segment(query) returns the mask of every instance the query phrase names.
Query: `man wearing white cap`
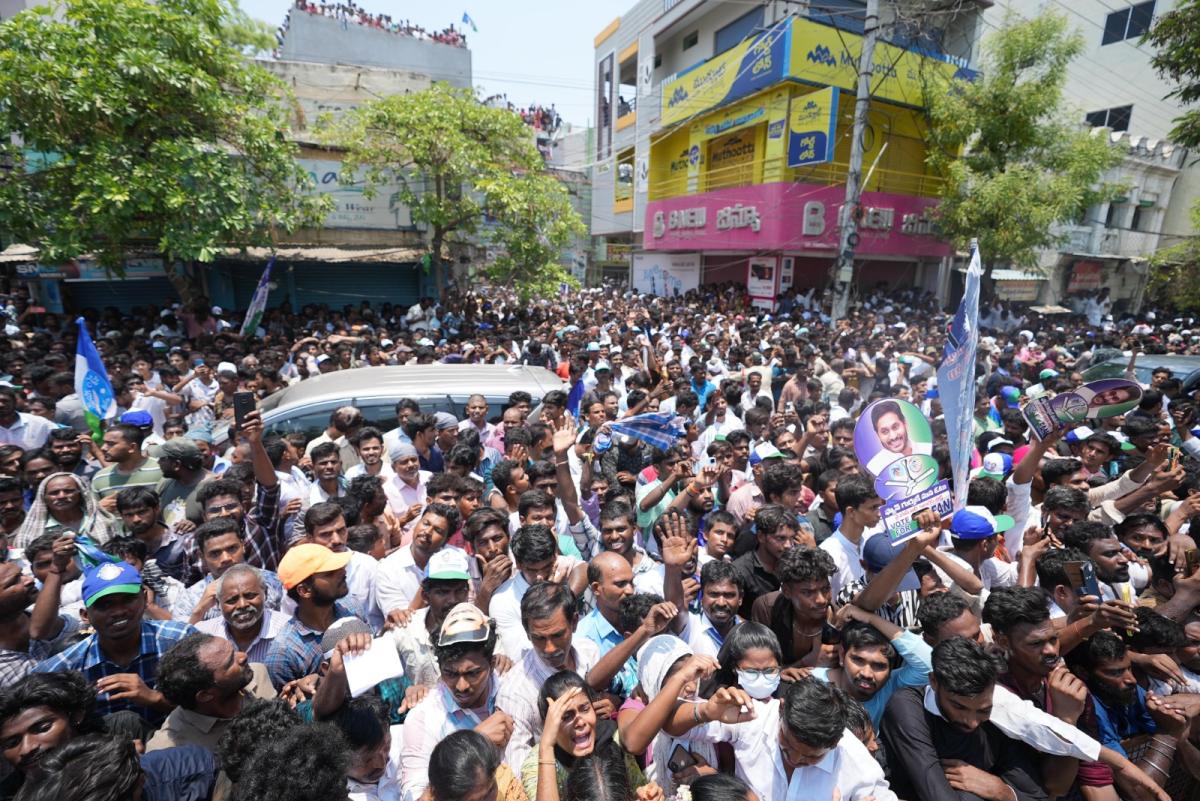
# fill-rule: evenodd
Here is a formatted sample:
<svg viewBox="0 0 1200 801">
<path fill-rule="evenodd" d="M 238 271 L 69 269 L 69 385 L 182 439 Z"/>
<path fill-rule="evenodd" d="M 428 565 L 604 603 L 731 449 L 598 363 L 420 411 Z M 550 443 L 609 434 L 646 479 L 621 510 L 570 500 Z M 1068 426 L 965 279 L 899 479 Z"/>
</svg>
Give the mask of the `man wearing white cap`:
<svg viewBox="0 0 1200 801">
<path fill-rule="evenodd" d="M 420 469 L 419 454 L 413 445 L 406 443 L 389 445 L 388 458 L 396 475 L 384 483 L 384 490 L 392 513 L 398 517 L 407 532 L 411 532 L 427 496 L 426 487 L 428 480 L 432 477 L 432 473 Z"/>
</svg>

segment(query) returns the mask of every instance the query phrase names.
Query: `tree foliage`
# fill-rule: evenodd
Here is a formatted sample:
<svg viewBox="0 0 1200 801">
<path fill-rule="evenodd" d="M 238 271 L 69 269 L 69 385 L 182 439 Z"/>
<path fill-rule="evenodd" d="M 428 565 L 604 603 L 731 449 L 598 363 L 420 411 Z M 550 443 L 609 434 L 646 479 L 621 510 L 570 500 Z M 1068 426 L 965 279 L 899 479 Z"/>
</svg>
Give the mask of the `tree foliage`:
<svg viewBox="0 0 1200 801">
<path fill-rule="evenodd" d="M 1200 237 L 1193 235 L 1172 246 L 1161 249 L 1150 257 L 1151 270 L 1146 293 L 1149 301 L 1165 307 L 1193 311 L 1200 310 Z M 1192 231 L 1200 230 L 1200 201 L 1190 209 Z"/>
<path fill-rule="evenodd" d="M 1068 32 L 1066 18 L 1047 13 L 1032 19 L 1008 18 L 1001 29 L 985 41 L 980 75 L 974 82 L 953 84 L 935 77 L 928 88 L 928 162 L 945 180 L 937 216 L 944 235 L 962 249 L 975 237 L 989 268 L 999 261 L 1034 266 L 1037 252 L 1058 243 L 1053 226 L 1074 219 L 1113 190 L 1098 184 L 1103 173 L 1120 162 L 1121 155 L 1102 131 L 1090 132 L 1064 114 L 1062 91 L 1068 63 L 1081 52 L 1082 38 Z"/>
<path fill-rule="evenodd" d="M 491 269 L 493 277 L 510 282 L 526 296 L 566 279 L 558 260 L 562 247 L 583 225 L 570 205 L 565 188 L 548 174 L 527 127 L 515 113 L 481 105 L 470 91 L 439 83 L 422 92 L 391 96 L 357 107 L 335 122 L 324 119 L 319 127 L 325 142 L 343 149 L 342 171 L 364 181 L 369 191 L 394 183 L 400 187 L 398 200 L 410 209 L 414 222 L 428 226 L 432 253 L 438 266 L 437 286 L 442 286 L 443 245 L 479 234 L 485 211 L 496 223 L 489 236 L 503 251 Z"/>
<path fill-rule="evenodd" d="M 90 253 L 119 274 L 123 258 L 134 250 L 159 252 L 173 277 L 175 260 L 210 262 L 224 246 L 267 243 L 273 231 L 319 224 L 329 202 L 306 192 L 311 178 L 297 165 L 295 147 L 289 143 L 282 84 L 243 56 L 239 47 L 255 47 L 255 31 L 222 0 L 62 0 L 54 5 L 26 11 L 0 24 L 0 129 L 16 136 L 0 142 L 0 159 L 14 168 L 0 174 L 0 227 L 15 239 L 40 247 L 44 261 L 59 261 Z"/>
<path fill-rule="evenodd" d="M 1175 9 L 1159 16 L 1144 40 L 1156 47 L 1151 62 L 1163 77 L 1178 85 L 1167 97 L 1177 99 L 1181 105 L 1191 105 L 1200 100 L 1200 0 L 1181 0 Z M 1174 142 L 1192 148 L 1200 147 L 1200 109 L 1188 109 L 1174 121 L 1175 125 L 1170 137 Z"/>
</svg>

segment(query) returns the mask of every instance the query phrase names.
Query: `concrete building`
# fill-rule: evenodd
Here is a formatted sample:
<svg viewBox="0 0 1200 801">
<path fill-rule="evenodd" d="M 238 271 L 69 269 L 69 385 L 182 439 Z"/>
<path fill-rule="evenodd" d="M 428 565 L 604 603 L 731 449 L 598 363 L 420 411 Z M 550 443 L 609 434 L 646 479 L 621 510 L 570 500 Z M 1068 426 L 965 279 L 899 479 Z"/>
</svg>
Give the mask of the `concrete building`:
<svg viewBox="0 0 1200 801">
<path fill-rule="evenodd" d="M 398 184 L 371 191 L 345 174 L 337 151 L 318 144 L 315 128 L 320 116 L 333 118 L 378 97 L 427 89 L 435 79 L 466 87 L 471 85 L 471 55 L 465 48 L 337 20 L 293 8 L 281 30 L 283 37 L 277 57 L 256 62 L 284 82 L 294 97 L 291 135 L 300 149 L 300 163 L 312 176 L 317 192 L 331 196 L 335 205 L 320 228 L 279 235 L 269 305 L 288 301 L 296 310 L 307 304 L 326 304 L 336 308 L 368 300 L 412 305 L 420 296 L 435 293 L 432 278 L 420 265 L 427 248 L 425 231 L 414 223 L 407 208 L 397 200 Z M 131 260 L 126 266 L 126 279 L 115 280 L 96 264 L 81 259 L 66 265 L 27 265 L 24 276 L 39 299 L 52 309 L 114 306 L 121 309 L 179 299 L 158 258 Z M 228 249 L 211 264 L 194 266 L 194 275 L 215 305 L 233 310 L 247 306 L 271 252 L 266 248 L 244 250 Z"/>
<path fill-rule="evenodd" d="M 1011 286 L 1020 299 L 1073 305 L 1087 293 L 1107 286 L 1116 310 L 1139 308 L 1148 276 L 1148 258 L 1156 251 L 1192 234 L 1189 212 L 1200 193 L 1200 168 L 1188 164 L 1195 158 L 1169 141 L 1169 132 L 1182 110 L 1176 101 L 1165 99 L 1172 87 L 1161 79 L 1150 63 L 1153 48 L 1139 40 L 1156 18 L 1174 8 L 1177 0 L 1069 0 L 998 0 L 984 15 L 985 34 L 994 32 L 1008 13 L 1030 18 L 1046 10 L 1062 15 L 1086 42 L 1082 54 L 1068 66 L 1064 96 L 1081 122 L 1095 127 L 1097 135 L 1107 135 L 1127 153 L 1122 163 L 1102 177 L 1103 181 L 1128 187 L 1117 198 L 1089 209 L 1082 218 L 1058 229 L 1064 240 L 1058 248 L 1043 253 L 1039 261 L 1040 279 L 1035 285 L 1014 282 Z M 1001 296 L 1013 297 L 1002 280 L 997 286 Z"/>
<path fill-rule="evenodd" d="M 592 229 L 605 271 L 618 269 L 610 253 L 629 254 L 633 284 L 660 293 L 721 281 L 747 282 L 764 306 L 783 290 L 826 285 L 834 256 L 850 145 L 851 117 L 865 3 L 860 0 L 742 4 L 694 0 L 642 0 L 595 36 L 597 131 L 594 146 Z M 891 25 L 892 37 L 875 50 L 879 79 L 871 106 L 865 163 L 870 171 L 863 202 L 858 283 L 936 287 L 953 252 L 933 235 L 929 217 L 938 179 L 927 172 L 919 126 L 922 75 L 934 70 L 954 81 L 970 77 L 980 22 L 979 4 L 967 4 L 962 10 L 939 17 L 939 28 L 918 41 L 904 39 L 904 26 Z"/>
</svg>

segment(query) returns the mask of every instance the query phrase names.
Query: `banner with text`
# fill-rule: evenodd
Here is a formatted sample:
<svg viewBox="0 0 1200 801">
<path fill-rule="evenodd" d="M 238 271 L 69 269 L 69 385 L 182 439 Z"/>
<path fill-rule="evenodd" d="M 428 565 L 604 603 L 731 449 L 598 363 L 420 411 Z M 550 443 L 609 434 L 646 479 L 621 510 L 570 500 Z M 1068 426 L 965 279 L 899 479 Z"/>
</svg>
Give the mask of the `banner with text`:
<svg viewBox="0 0 1200 801">
<path fill-rule="evenodd" d="M 788 24 L 786 18 L 758 35 L 744 40 L 729 50 L 670 79 L 663 81 L 661 89 L 661 124 L 670 125 L 685 120 L 704 110 L 737 98 L 743 97 L 771 86 L 781 79 L 785 65 Z"/>
<path fill-rule="evenodd" d="M 839 90 L 833 86 L 791 100 L 787 154 L 787 167 L 795 167 L 832 161 L 834 156 L 839 97 Z"/>
<path fill-rule="evenodd" d="M 700 279 L 701 257 L 699 253 L 653 253 L 637 252 L 632 255 L 631 284 L 638 292 L 668 297 L 675 297 L 698 288 Z"/>
</svg>

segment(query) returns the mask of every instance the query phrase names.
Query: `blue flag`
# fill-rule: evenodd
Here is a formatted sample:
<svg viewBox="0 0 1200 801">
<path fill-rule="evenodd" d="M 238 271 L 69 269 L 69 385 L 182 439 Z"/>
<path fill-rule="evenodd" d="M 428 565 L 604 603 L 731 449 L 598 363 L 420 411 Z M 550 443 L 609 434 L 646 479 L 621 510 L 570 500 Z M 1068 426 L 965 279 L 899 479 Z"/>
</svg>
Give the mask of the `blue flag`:
<svg viewBox="0 0 1200 801">
<path fill-rule="evenodd" d="M 977 245 L 973 240 L 964 294 L 950 326 L 942 362 L 937 371 L 938 391 L 944 414 L 951 460 L 956 509 L 966 505 L 971 457 L 973 449 L 973 416 L 976 394 L 975 361 L 978 338 L 978 312 L 981 272 L 981 261 Z"/>
<path fill-rule="evenodd" d="M 94 438 L 98 443 L 102 436 L 101 421 L 115 417 L 117 412 L 115 396 L 104 365 L 87 329 L 85 319 L 79 316 L 76 321 L 78 329 L 78 339 L 75 369 L 75 390 L 84 406 L 85 418 Z"/>
<path fill-rule="evenodd" d="M 269 284 L 271 270 L 276 256 L 272 256 L 262 274 L 248 308 L 241 331 L 243 337 L 252 334 L 258 326 L 266 309 L 270 288 Z"/>
<path fill-rule="evenodd" d="M 473 20 L 468 13 L 464 12 L 462 18 L 462 24 L 470 26 L 473 32 L 477 32 L 477 28 Z"/>
</svg>

